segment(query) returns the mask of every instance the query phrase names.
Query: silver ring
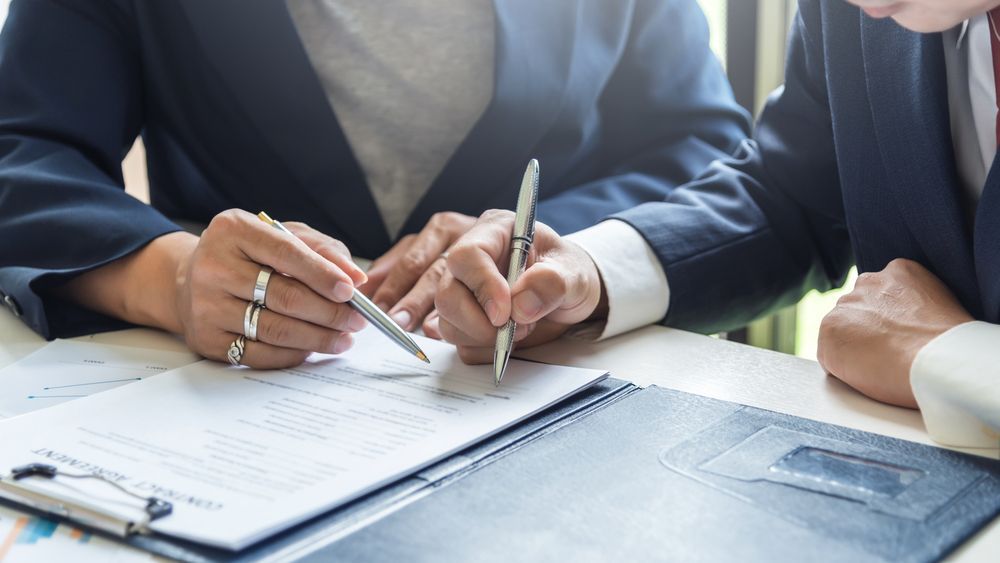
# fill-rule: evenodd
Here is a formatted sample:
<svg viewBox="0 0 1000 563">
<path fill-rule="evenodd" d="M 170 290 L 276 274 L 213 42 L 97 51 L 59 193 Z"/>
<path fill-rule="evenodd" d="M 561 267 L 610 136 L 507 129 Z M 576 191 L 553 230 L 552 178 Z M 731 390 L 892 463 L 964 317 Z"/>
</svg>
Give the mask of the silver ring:
<svg viewBox="0 0 1000 563">
<path fill-rule="evenodd" d="M 440 254 L 439 259 L 443 259 L 443 260 L 447 261 L 449 256 L 449 252 L 447 251 L 445 251 Z"/>
<path fill-rule="evenodd" d="M 270 277 L 273 272 L 272 268 L 265 266 L 264 265 L 258 274 L 253 291 L 253 302 L 263 306 L 265 303 L 267 288 L 269 283 Z"/>
<path fill-rule="evenodd" d="M 258 323 L 261 312 L 265 307 L 256 303 L 250 302 L 247 306 L 244 317 L 244 336 L 251 341 L 257 341 L 257 333 Z"/>
<path fill-rule="evenodd" d="M 240 366 L 241 364 L 242 358 L 245 352 L 246 340 L 245 336 L 240 335 L 234 340 L 228 349 L 227 356 L 228 361 L 234 366 Z"/>
</svg>

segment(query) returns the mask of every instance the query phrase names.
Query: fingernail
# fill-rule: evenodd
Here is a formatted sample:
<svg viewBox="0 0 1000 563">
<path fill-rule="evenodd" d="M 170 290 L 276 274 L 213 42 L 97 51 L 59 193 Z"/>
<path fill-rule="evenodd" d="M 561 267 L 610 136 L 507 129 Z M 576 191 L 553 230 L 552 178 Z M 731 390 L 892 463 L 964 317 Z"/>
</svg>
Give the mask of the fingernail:
<svg viewBox="0 0 1000 563">
<path fill-rule="evenodd" d="M 409 326 L 412 318 L 409 312 L 405 310 L 401 310 L 391 315 L 391 317 L 399 326 L 405 330 L 409 330 Z"/>
<path fill-rule="evenodd" d="M 353 295 L 354 289 L 352 285 L 345 282 L 339 282 L 334 286 L 333 293 L 334 299 L 339 302 L 345 302 L 351 299 Z"/>
<path fill-rule="evenodd" d="M 355 331 L 359 331 L 363 329 L 367 326 L 367 320 L 359 313 L 355 311 L 350 314 L 348 322 L 348 326 L 349 330 Z"/>
<path fill-rule="evenodd" d="M 341 354 L 345 352 L 351 348 L 353 344 L 353 337 L 347 333 L 343 333 L 340 337 L 335 344 L 333 348 L 333 354 Z"/>
<path fill-rule="evenodd" d="M 542 308 L 542 301 L 533 291 L 527 290 L 519 294 L 514 299 L 514 306 L 522 318 L 532 318 L 539 313 Z"/>
<path fill-rule="evenodd" d="M 497 325 L 499 322 L 498 315 L 499 317 L 499 308 L 493 299 L 489 299 L 484 305 L 484 309 L 486 313 L 488 318 L 493 325 Z"/>
<path fill-rule="evenodd" d="M 425 336 L 432 338 L 432 339 L 441 340 L 440 330 L 439 325 L 440 321 L 439 317 L 434 317 L 434 318 L 426 320 L 423 326 Z"/>
</svg>

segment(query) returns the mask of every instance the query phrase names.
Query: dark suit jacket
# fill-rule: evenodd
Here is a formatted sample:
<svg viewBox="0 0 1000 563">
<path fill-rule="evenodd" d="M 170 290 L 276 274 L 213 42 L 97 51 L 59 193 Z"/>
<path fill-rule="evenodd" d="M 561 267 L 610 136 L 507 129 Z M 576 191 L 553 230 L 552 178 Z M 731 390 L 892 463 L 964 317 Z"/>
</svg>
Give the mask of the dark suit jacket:
<svg viewBox="0 0 1000 563">
<path fill-rule="evenodd" d="M 714 164 L 699 180 L 676 190 L 663 202 L 643 204 L 618 216 L 638 228 L 654 248 L 666 272 L 671 291 L 671 305 L 665 323 L 706 333 L 739 326 L 755 317 L 796 301 L 811 288 L 827 289 L 840 284 L 854 261 L 861 271 L 879 271 L 895 258 L 907 258 L 921 263 L 945 282 L 974 317 L 994 323 L 1000 320 L 1000 174 L 994 165 L 973 222 L 966 217 L 970 204 L 963 201 L 951 135 L 942 35 L 910 33 L 890 20 L 873 20 L 842 0 L 801 1 L 791 40 L 784 87 L 772 96 L 758 122 L 754 136 L 733 159 Z"/>
<path fill-rule="evenodd" d="M 22 0 L 13 2 L 0 41 L 0 292 L 33 329 L 50 338 L 116 327 L 112 322 L 46 296 L 46 288 L 127 254 L 177 227 L 165 217 L 205 222 L 225 208 L 265 209 L 278 218 L 303 221 L 344 241 L 356 255 L 376 257 L 392 245 L 362 175 L 302 47 L 283 0 L 87 0 Z M 487 109 L 406 223 L 402 234 L 418 231 L 433 213 L 447 209 L 475 215 L 488 208 L 512 208 L 525 162 L 535 156 L 543 163 L 539 218 L 564 233 L 641 202 L 660 199 L 675 186 L 691 179 L 712 160 L 732 153 L 749 131 L 745 114 L 735 105 L 721 68 L 709 51 L 707 27 L 695 0 L 496 0 L 496 88 Z M 140 131 L 147 147 L 152 209 L 123 193 L 120 161 Z"/>
</svg>

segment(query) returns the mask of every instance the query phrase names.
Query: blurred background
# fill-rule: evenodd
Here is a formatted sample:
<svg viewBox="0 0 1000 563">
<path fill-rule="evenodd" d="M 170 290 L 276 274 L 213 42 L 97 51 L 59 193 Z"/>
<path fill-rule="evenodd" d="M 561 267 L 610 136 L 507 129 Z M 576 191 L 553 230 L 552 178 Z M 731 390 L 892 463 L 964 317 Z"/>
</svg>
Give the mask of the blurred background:
<svg viewBox="0 0 1000 563">
<path fill-rule="evenodd" d="M 712 48 L 726 69 L 738 101 L 756 115 L 769 93 L 781 85 L 787 33 L 795 16 L 796 0 L 698 0 L 706 15 L 711 32 Z M 837 290 L 822 294 L 813 291 L 799 303 L 767 319 L 760 320 L 743 330 L 728 334 L 729 338 L 754 345 L 815 359 L 818 330 L 821 319 L 834 305 L 844 290 Z M 144 201 L 148 201 L 148 188 L 145 169 L 145 154 L 140 140 L 124 160 L 123 169 L 127 192 Z M 0 25 L 5 21 L 10 0 L 0 0 Z M 845 287 L 854 287 L 853 273 Z"/>
</svg>

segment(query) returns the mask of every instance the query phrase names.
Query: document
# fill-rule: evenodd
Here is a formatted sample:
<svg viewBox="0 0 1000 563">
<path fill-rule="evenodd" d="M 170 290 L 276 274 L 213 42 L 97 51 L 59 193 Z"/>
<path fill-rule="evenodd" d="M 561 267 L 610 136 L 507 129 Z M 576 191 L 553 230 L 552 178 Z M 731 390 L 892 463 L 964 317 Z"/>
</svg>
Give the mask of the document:
<svg viewBox="0 0 1000 563">
<path fill-rule="evenodd" d="M 0 370 L 0 418 L 11 417 L 125 385 L 197 361 L 198 357 L 191 353 L 156 350 L 65 340 L 55 340 L 35 352 Z"/>
<path fill-rule="evenodd" d="M 450 345 L 418 336 L 418 342 L 433 362 L 427 366 L 386 341 L 370 327 L 357 335 L 355 348 L 341 356 L 315 355 L 298 368 L 263 372 L 204 361 L 84 399 L 0 422 L 0 471 L 31 462 L 47 463 L 69 472 L 99 474 L 140 495 L 152 495 L 174 503 L 174 513 L 152 523 L 154 531 L 227 549 L 239 549 L 425 467 L 495 433 L 606 377 L 606 372 L 512 361 L 502 385 L 496 388 L 490 366 L 465 366 Z M 106 483 L 94 480 L 33 480 L 32 488 L 102 503 L 134 516 L 136 505 Z"/>
</svg>

